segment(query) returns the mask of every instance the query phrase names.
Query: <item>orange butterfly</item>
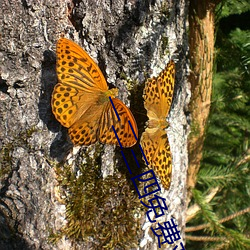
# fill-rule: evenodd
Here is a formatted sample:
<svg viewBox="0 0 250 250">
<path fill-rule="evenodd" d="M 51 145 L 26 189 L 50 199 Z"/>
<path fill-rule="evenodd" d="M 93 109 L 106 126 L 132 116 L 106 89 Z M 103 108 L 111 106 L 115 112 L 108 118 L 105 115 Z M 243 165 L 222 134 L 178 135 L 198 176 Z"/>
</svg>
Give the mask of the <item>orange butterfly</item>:
<svg viewBox="0 0 250 250">
<path fill-rule="evenodd" d="M 160 177 L 162 185 L 165 189 L 169 189 L 171 181 L 172 166 L 172 162 L 169 142 L 165 130 L 168 126 L 166 119 L 170 109 L 174 90 L 175 68 L 174 62 L 170 61 L 167 65 L 165 69 L 160 73 L 158 77 L 154 77 L 147 80 L 145 86 L 143 94 L 144 102 L 144 106 L 147 111 L 147 115 L 149 119 L 147 128 L 142 134 L 140 142 L 142 148 L 150 167 L 152 167 L 155 171 Z"/>
<path fill-rule="evenodd" d="M 131 112 L 119 99 L 115 98 L 118 94 L 118 89 L 114 88 L 109 90 L 105 79 L 101 71 L 97 65 L 83 49 L 75 43 L 65 38 L 59 38 L 56 51 L 57 55 L 57 73 L 59 82 L 55 87 L 52 96 L 52 110 L 57 120 L 65 127 L 69 128 L 68 132 L 72 142 L 76 145 L 89 145 L 99 141 L 102 143 L 120 145 L 112 128 L 114 128 L 122 146 L 123 147 L 131 147 L 137 142 L 138 132 L 136 122 Z M 109 98 L 110 97 L 118 114 L 120 122 Z M 135 133 L 135 137 L 129 124 L 129 120 Z"/>
</svg>

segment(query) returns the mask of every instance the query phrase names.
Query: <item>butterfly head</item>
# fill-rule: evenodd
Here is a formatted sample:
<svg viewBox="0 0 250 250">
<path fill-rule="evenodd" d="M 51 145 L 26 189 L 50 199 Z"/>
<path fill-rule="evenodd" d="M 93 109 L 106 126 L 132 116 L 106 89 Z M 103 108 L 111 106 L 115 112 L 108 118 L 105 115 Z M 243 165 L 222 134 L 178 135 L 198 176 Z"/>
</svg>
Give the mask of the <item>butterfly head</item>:
<svg viewBox="0 0 250 250">
<path fill-rule="evenodd" d="M 118 89 L 116 88 L 112 88 L 114 89 L 110 89 L 105 92 L 105 94 L 109 99 L 109 97 L 114 98 L 118 96 Z"/>
<path fill-rule="evenodd" d="M 117 88 L 113 88 L 113 89 L 106 90 L 105 92 L 101 92 L 99 93 L 98 104 L 102 105 L 103 104 L 109 102 L 109 97 L 111 97 L 111 99 L 116 98 L 114 97 L 118 96 L 118 90 Z"/>
</svg>

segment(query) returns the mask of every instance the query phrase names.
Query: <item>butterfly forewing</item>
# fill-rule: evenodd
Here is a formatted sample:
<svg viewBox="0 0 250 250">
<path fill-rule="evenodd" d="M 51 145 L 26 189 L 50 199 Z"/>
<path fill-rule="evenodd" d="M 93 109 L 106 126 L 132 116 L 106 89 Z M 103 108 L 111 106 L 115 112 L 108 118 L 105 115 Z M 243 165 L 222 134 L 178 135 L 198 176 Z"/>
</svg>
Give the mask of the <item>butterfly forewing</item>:
<svg viewBox="0 0 250 250">
<path fill-rule="evenodd" d="M 70 87 L 67 87 L 61 84 L 57 84 L 54 89 L 52 97 L 52 110 L 55 115 L 55 116 L 60 123 L 64 126 L 68 128 L 72 125 L 72 119 L 77 110 L 77 104 L 73 101 L 74 97 L 78 95 L 78 90 L 74 88 Z"/>
<path fill-rule="evenodd" d="M 57 71 L 58 77 L 60 82 L 62 82 L 66 85 L 77 88 L 81 89 L 86 92 L 91 92 L 97 89 L 106 91 L 108 89 L 106 81 L 102 73 L 99 68 L 96 64 L 82 48 L 73 42 L 65 38 L 60 38 L 57 44 Z"/>
<path fill-rule="evenodd" d="M 72 87 L 59 83 L 55 86 L 52 96 L 52 110 L 56 117 L 59 122 L 64 126 L 68 128 L 81 119 L 90 108 L 93 108 L 93 105 L 98 102 L 99 95 L 103 95 L 103 92 L 98 90 L 93 93 L 87 93 L 80 89 Z"/>
<path fill-rule="evenodd" d="M 168 114 L 171 105 L 174 87 L 175 68 L 174 63 L 173 61 L 170 61 L 167 65 L 165 69 L 160 73 L 158 77 L 154 77 L 147 80 L 145 84 L 144 93 L 143 91 L 144 104 L 145 108 L 148 112 L 148 117 L 151 118 L 151 117 L 155 118 L 155 116 L 159 118 L 165 118 Z"/>
</svg>

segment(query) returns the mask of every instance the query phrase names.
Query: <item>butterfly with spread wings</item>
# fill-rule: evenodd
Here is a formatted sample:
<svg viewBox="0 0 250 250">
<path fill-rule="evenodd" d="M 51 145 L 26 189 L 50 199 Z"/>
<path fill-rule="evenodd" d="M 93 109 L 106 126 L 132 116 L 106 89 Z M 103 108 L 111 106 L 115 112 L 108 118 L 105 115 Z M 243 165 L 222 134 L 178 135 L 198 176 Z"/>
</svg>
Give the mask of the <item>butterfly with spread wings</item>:
<svg viewBox="0 0 250 250">
<path fill-rule="evenodd" d="M 57 69 L 58 82 L 54 88 L 52 96 L 52 110 L 56 118 L 64 127 L 68 128 L 68 132 L 72 142 L 76 145 L 90 145 L 98 141 L 102 143 L 120 145 L 113 130 L 114 128 L 122 146 L 123 147 L 131 147 L 136 143 L 138 135 L 137 124 L 129 108 L 124 105 L 116 96 L 118 95 L 118 89 L 108 89 L 107 83 L 100 69 L 90 56 L 82 48 L 72 41 L 65 38 L 58 39 L 56 51 L 57 57 L 56 71 Z M 119 121 L 109 98 L 110 96 L 112 101 L 120 119 Z M 129 124 L 129 120 L 136 135 L 135 137 Z"/>
</svg>

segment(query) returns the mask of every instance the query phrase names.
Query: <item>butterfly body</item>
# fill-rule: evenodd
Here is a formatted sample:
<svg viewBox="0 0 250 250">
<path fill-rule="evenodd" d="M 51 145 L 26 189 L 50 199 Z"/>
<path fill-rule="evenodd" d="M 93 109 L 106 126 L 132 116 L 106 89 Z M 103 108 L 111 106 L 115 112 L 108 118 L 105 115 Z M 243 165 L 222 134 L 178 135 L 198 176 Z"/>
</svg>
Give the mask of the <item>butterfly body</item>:
<svg viewBox="0 0 250 250">
<path fill-rule="evenodd" d="M 168 128 L 169 124 L 166 120 L 167 119 L 150 119 L 147 123 L 147 128 L 153 129 L 155 128 L 159 129 L 158 128 L 164 129 Z"/>
<path fill-rule="evenodd" d="M 160 73 L 158 77 L 154 77 L 147 80 L 144 90 L 143 94 L 144 102 L 144 106 L 147 111 L 147 115 L 149 119 L 147 123 L 147 127 L 143 133 L 141 139 L 140 143 L 143 149 L 145 155 L 150 167 L 152 167 L 160 177 L 162 183 L 165 189 L 169 189 L 171 181 L 172 166 L 172 162 L 169 142 L 165 130 L 169 125 L 166 119 L 171 105 L 174 87 L 175 67 L 173 61 L 170 61 L 164 70 Z"/>
<path fill-rule="evenodd" d="M 136 122 L 130 110 L 116 97 L 118 94 L 118 89 L 108 89 L 106 81 L 100 69 L 84 50 L 79 46 L 73 42 L 64 38 L 60 38 L 57 44 L 57 73 L 59 82 L 55 87 L 52 96 L 52 110 L 57 120 L 68 129 L 70 138 L 75 145 L 90 145 L 98 141 L 103 143 L 119 145 L 112 127 L 114 127 L 122 146 L 127 147 L 132 146 L 137 142 L 130 127 L 128 121 L 130 121 L 137 137 L 138 134 Z M 120 120 L 117 117 L 109 98 L 111 98 L 119 116 Z"/>
</svg>

